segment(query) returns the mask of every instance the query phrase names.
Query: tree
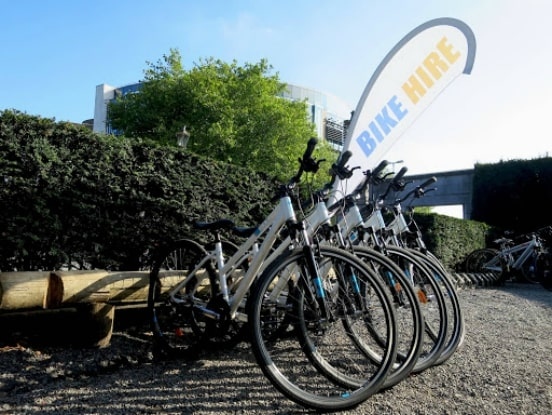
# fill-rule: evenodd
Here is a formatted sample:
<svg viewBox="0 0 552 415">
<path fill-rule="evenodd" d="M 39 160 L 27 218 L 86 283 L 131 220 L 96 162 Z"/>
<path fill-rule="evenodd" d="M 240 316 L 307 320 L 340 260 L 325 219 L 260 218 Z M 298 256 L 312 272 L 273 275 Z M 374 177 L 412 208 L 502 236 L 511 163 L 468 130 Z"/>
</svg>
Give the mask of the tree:
<svg viewBox="0 0 552 415">
<path fill-rule="evenodd" d="M 176 133 L 186 126 L 191 135 L 188 147 L 191 151 L 222 161 L 243 166 L 281 178 L 289 177 L 297 169 L 297 160 L 301 155 L 309 138 L 315 135 L 314 125 L 307 120 L 306 102 L 294 102 L 278 97 L 285 90 L 285 84 L 280 82 L 277 75 L 269 75 L 272 68 L 264 59 L 258 63 L 239 66 L 235 60 L 230 64 L 211 58 L 202 60 L 189 71 L 183 68 L 179 51 L 173 49 L 155 64 L 148 63 L 140 92 L 120 97 L 109 105 L 109 121 L 114 128 L 123 131 L 125 136 L 147 138 L 163 144 L 176 145 Z M 321 154 L 332 155 L 330 151 L 322 145 Z"/>
</svg>

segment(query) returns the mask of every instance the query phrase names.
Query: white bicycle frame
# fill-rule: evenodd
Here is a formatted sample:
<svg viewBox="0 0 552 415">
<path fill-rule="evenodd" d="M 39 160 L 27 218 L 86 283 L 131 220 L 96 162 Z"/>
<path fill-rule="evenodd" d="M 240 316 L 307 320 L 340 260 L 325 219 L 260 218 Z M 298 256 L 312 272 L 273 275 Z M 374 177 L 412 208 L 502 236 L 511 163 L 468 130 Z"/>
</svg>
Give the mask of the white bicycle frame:
<svg viewBox="0 0 552 415">
<path fill-rule="evenodd" d="M 248 271 L 239 285 L 232 299 L 227 298 L 234 316 L 240 304 L 243 300 L 253 281 L 258 272 L 260 274 L 265 267 L 292 245 L 292 239 L 288 236 L 280 245 L 267 256 L 267 252 L 273 247 L 274 241 L 267 247 L 267 250 L 263 250 L 264 242 L 253 255 L 253 259 Z M 318 202 L 313 210 L 303 222 L 307 225 L 303 231 L 303 240 L 310 240 L 320 226 L 330 221 L 333 215 L 328 209 L 324 202 Z M 230 269 L 229 264 L 235 265 L 240 263 L 244 256 L 251 255 L 250 247 L 257 241 L 257 238 L 249 238 L 253 240 L 253 244 L 244 243 L 236 254 L 228 260 L 226 265 L 219 272 L 222 287 L 222 280 L 226 281 L 225 274 Z M 271 293 L 271 298 L 275 299 L 284 291 L 289 280 L 288 278 L 280 278 L 278 285 Z M 271 238 L 271 235 L 276 235 L 276 232 L 272 233 L 268 233 L 265 241 Z M 280 225 L 276 224 L 275 228 L 278 232 L 283 223 L 279 221 Z M 290 269 L 288 276 L 291 277 L 294 273 L 295 269 Z M 262 235 L 263 225 L 262 224 L 258 229 Z M 255 260 L 258 260 L 259 266 L 255 268 Z M 263 223 L 271 220 L 270 215 Z M 256 257 L 260 257 L 265 260 L 261 262 Z M 241 258 L 236 262 L 233 257 Z"/>
<path fill-rule="evenodd" d="M 219 248 L 205 256 L 196 267 L 191 271 L 187 277 L 171 288 L 169 294 L 172 302 L 185 303 L 186 299 L 180 299 L 177 295 L 186 285 L 203 267 L 205 263 L 215 256 L 218 266 L 220 287 L 223 297 L 229 304 L 231 318 L 235 318 L 239 308 L 247 293 L 264 264 L 269 262 L 278 253 L 289 247 L 291 239 L 284 241 L 274 253 L 269 252 L 277 240 L 277 235 L 288 221 L 296 222 L 296 216 L 289 196 L 283 196 L 278 204 L 265 220 L 258 226 L 250 237 L 239 247 L 237 252 L 225 261 L 222 256 L 222 250 Z M 234 294 L 230 295 L 227 284 L 227 278 L 248 256 L 251 261 Z M 216 312 L 211 312 L 213 317 L 217 317 Z M 204 310 L 207 314 L 210 310 Z M 264 235 L 263 241 L 259 242 Z"/>
<path fill-rule="evenodd" d="M 501 260 L 510 267 L 517 270 L 521 269 L 524 263 L 535 254 L 536 250 L 540 249 L 540 244 L 535 235 L 533 235 L 531 240 L 509 247 L 501 246 L 501 247 L 496 256 L 483 265 L 483 268 L 492 271 L 499 272 L 503 270 Z M 502 240 L 503 243 L 508 240 Z M 501 240 L 496 241 L 500 242 Z"/>
<path fill-rule="evenodd" d="M 389 234 L 388 238 L 386 242 L 396 246 L 402 246 L 399 240 L 399 236 L 404 232 L 409 231 L 409 227 L 403 214 L 400 204 L 395 204 L 395 218 L 388 224 L 386 224 L 380 209 L 376 208 L 365 221 L 362 217 L 359 208 L 355 205 L 349 209 L 348 217 L 349 219 L 349 224 L 344 230 L 345 234 L 351 234 L 354 239 L 355 237 L 355 227 L 362 226 L 365 228 L 370 228 L 375 232 L 383 230 L 387 230 Z"/>
</svg>

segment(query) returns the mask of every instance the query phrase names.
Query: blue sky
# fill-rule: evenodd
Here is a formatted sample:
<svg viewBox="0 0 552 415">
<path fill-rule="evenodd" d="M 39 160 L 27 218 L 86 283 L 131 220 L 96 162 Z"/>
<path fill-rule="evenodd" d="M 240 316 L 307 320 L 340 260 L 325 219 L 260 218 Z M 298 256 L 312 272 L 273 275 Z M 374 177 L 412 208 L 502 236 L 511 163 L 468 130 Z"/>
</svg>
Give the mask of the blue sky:
<svg viewBox="0 0 552 415">
<path fill-rule="evenodd" d="M 549 156 L 552 141 L 545 121 L 552 116 L 552 39 L 549 20 L 552 15 L 552 3 L 547 0 L 430 0 L 426 1 L 304 0 L 213 0 L 209 1 L 175 0 L 64 1 L 0 0 L 2 14 L 0 60 L 0 110 L 11 108 L 45 117 L 78 122 L 93 117 L 95 86 L 104 83 L 119 86 L 141 80 L 147 61 L 155 62 L 172 48 L 178 48 L 188 69 L 201 58 L 213 57 L 222 60 L 254 63 L 265 57 L 282 80 L 333 94 L 347 101 L 354 108 L 377 65 L 401 38 L 420 24 L 437 17 L 454 17 L 467 23 L 476 35 L 477 51 L 472 74 L 459 78 L 445 90 L 387 154 L 389 161 L 402 160 L 412 174 L 472 168 L 475 163 L 492 163 L 503 160 Z"/>
</svg>

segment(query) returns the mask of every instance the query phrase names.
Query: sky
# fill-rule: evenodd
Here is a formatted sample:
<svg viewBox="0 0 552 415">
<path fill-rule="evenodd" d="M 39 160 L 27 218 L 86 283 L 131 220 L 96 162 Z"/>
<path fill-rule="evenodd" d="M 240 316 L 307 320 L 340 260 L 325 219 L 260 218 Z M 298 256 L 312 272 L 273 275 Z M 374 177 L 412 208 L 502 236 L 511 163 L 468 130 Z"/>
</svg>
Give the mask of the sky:
<svg viewBox="0 0 552 415">
<path fill-rule="evenodd" d="M 206 1 L 184 0 L 96 0 L 92 1 L 76 0 L 0 0 L 2 13 L 0 59 L 0 110 L 12 109 L 61 121 L 81 122 L 93 117 L 96 86 L 103 83 L 120 86 L 140 81 L 149 62 L 156 62 L 172 48 L 180 50 L 186 70 L 202 59 L 211 57 L 228 62 L 255 63 L 266 58 L 280 80 L 339 96 L 355 108 L 372 74 L 389 51 L 411 30 L 431 19 L 449 17 L 460 19 L 474 31 L 477 47 L 472 74 L 459 76 L 431 105 L 403 135 L 385 156 L 390 161 L 401 161 L 410 174 L 439 172 L 473 168 L 474 164 L 551 156 L 551 134 L 544 122 L 552 117 L 552 8 L 550 0 L 395 0 L 377 1 L 355 0 L 212 0 Z"/>
</svg>

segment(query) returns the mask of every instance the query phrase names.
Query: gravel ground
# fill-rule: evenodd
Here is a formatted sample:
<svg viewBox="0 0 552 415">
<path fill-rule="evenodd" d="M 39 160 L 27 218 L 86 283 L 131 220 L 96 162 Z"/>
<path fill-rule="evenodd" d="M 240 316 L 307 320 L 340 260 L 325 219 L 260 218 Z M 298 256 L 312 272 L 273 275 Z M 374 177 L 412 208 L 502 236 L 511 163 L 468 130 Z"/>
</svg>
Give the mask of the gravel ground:
<svg viewBox="0 0 552 415">
<path fill-rule="evenodd" d="M 275 414 L 310 413 L 280 395 L 263 376 L 246 344 L 241 344 L 233 350 L 204 356 L 199 360 L 185 363 L 176 361 L 156 362 L 152 360 L 149 340 L 142 330 L 129 324 L 118 311 L 116 321 L 121 320 L 115 330 L 110 347 L 102 349 L 86 349 L 43 341 L 53 324 L 44 320 L 30 333 L 4 335 L 0 342 L 0 414 L 241 414 Z M 354 414 L 552 414 L 552 293 L 538 286 L 509 283 L 504 287 L 461 289 L 459 295 L 465 316 L 467 332 L 464 345 L 444 364 L 408 378 L 388 391 L 377 394 L 355 409 L 341 413 Z M 59 330 L 59 316 L 53 325 Z"/>
</svg>

